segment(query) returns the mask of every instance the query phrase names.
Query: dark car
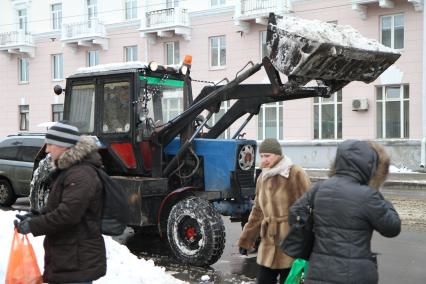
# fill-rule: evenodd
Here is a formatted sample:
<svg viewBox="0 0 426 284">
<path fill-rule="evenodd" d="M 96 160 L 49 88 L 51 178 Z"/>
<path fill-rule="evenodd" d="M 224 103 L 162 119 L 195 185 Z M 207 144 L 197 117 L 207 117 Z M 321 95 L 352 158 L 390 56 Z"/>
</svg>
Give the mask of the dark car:
<svg viewBox="0 0 426 284">
<path fill-rule="evenodd" d="M 26 133 L 24 134 L 10 135 L 0 141 L 0 206 L 11 206 L 16 200 L 19 197 L 29 196 L 30 190 L 30 184 L 33 170 L 34 160 L 37 154 L 44 144 L 44 134 L 30 134 Z"/>
</svg>

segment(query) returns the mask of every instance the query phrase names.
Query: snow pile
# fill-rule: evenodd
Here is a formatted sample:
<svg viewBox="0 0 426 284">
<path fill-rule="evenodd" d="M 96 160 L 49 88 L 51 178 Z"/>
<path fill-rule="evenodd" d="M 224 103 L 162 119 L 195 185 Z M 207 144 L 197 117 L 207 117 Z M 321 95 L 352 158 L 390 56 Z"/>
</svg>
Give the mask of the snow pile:
<svg viewBox="0 0 426 284">
<path fill-rule="evenodd" d="M 165 268 L 156 266 L 152 260 L 139 259 L 128 250 L 126 246 L 121 245 L 108 236 L 104 236 L 107 253 L 107 275 L 94 282 L 98 284 L 125 283 L 154 284 L 181 284 L 186 282 L 177 279 L 165 272 Z M 13 234 L 13 221 L 18 211 L 0 211 L 0 225 L 2 228 L 0 235 L 0 243 L 3 249 L 3 257 L 0 258 L 0 281 L 4 281 L 8 260 Z M 36 254 L 40 269 L 43 271 L 44 261 L 43 237 L 34 238 L 30 233 L 28 236 Z"/>
<path fill-rule="evenodd" d="M 109 63 L 105 64 L 101 64 L 89 67 L 84 67 L 78 68 L 76 74 L 81 74 L 98 72 L 102 72 L 118 70 L 127 69 L 134 69 L 145 68 L 149 65 L 147 63 L 139 61 L 131 61 L 131 62 Z"/>
<path fill-rule="evenodd" d="M 328 23 L 317 20 L 311 20 L 303 19 L 291 16 L 285 16 L 281 20 L 277 19 L 277 27 L 288 32 L 316 41 L 325 43 L 330 42 L 338 45 L 368 50 L 394 53 L 398 53 L 397 51 L 381 44 L 375 40 L 366 38 L 359 33 L 359 32 L 352 27 L 347 25 L 337 25 L 332 23 Z"/>
<path fill-rule="evenodd" d="M 409 173 L 414 171 L 404 166 L 401 168 L 399 168 L 393 165 L 390 165 L 389 170 L 390 173 Z"/>
</svg>

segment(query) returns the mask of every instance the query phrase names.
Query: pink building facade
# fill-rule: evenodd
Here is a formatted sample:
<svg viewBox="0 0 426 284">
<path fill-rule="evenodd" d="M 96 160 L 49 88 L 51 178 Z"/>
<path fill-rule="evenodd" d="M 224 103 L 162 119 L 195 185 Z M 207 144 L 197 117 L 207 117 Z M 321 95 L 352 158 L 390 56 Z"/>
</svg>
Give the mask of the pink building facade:
<svg viewBox="0 0 426 284">
<path fill-rule="evenodd" d="M 261 140 L 267 137 L 276 137 L 285 145 L 304 144 L 334 144 L 341 140 L 350 138 L 378 140 L 384 143 L 415 144 L 417 156 L 420 152 L 420 139 L 426 136 L 425 76 L 424 49 L 424 21 L 423 0 L 328 0 L 209 0 L 200 5 L 196 0 L 177 1 L 143 0 L 104 1 L 96 0 L 0 0 L 0 98 L 2 111 L 0 111 L 0 136 L 21 132 L 43 132 L 45 128 L 39 127 L 40 123 L 61 119 L 63 96 L 53 95 L 53 86 L 59 84 L 65 87 L 65 78 L 81 67 L 110 63 L 136 60 L 145 62 L 156 61 L 162 64 L 178 64 L 186 53 L 193 57 L 191 73 L 195 95 L 209 82 L 218 82 L 225 78 L 231 79 L 248 62 L 260 62 L 265 53 L 264 41 L 268 13 L 274 12 L 280 15 L 288 15 L 352 26 L 365 36 L 374 39 L 401 52 L 401 58 L 374 82 L 369 84 L 353 82 L 329 99 L 303 99 L 263 106 L 258 116 L 251 120 L 244 130 L 246 138 Z M 266 73 L 262 71 L 248 79 L 246 83 L 268 83 Z M 178 98 L 166 98 L 170 112 L 180 111 L 181 105 Z M 222 136 L 228 139 L 239 126 L 238 122 Z M 230 107 L 233 101 L 222 104 L 223 111 Z M 213 116 L 213 122 L 221 113 Z"/>
</svg>

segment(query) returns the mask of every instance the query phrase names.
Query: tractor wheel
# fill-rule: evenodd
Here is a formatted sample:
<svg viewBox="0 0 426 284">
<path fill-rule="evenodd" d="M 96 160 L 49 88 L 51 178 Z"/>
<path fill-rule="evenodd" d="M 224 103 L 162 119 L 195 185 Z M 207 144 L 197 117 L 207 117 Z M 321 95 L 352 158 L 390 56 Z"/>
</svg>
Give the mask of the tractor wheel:
<svg viewBox="0 0 426 284">
<path fill-rule="evenodd" d="M 223 252 L 225 244 L 225 228 L 221 216 L 214 208 L 211 203 L 206 200 L 196 197 L 190 197 L 179 202 L 173 206 L 168 219 L 167 228 L 167 234 L 171 250 L 177 259 L 182 263 L 197 266 L 208 266 L 216 262 L 221 256 Z"/>
<path fill-rule="evenodd" d="M 0 206 L 4 206 L 6 207 L 10 206 L 16 202 L 17 197 L 14 193 L 13 189 L 11 185 L 8 181 L 4 179 L 0 179 Z"/>
</svg>

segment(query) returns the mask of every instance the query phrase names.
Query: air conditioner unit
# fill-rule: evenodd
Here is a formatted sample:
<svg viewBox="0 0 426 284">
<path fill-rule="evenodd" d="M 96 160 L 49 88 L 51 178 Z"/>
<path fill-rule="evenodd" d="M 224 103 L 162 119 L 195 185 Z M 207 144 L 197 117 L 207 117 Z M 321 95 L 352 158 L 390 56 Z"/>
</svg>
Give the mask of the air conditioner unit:
<svg viewBox="0 0 426 284">
<path fill-rule="evenodd" d="M 366 98 L 359 98 L 357 99 L 353 99 L 352 102 L 352 110 L 355 111 L 367 111 L 368 109 L 368 99 Z"/>
</svg>

